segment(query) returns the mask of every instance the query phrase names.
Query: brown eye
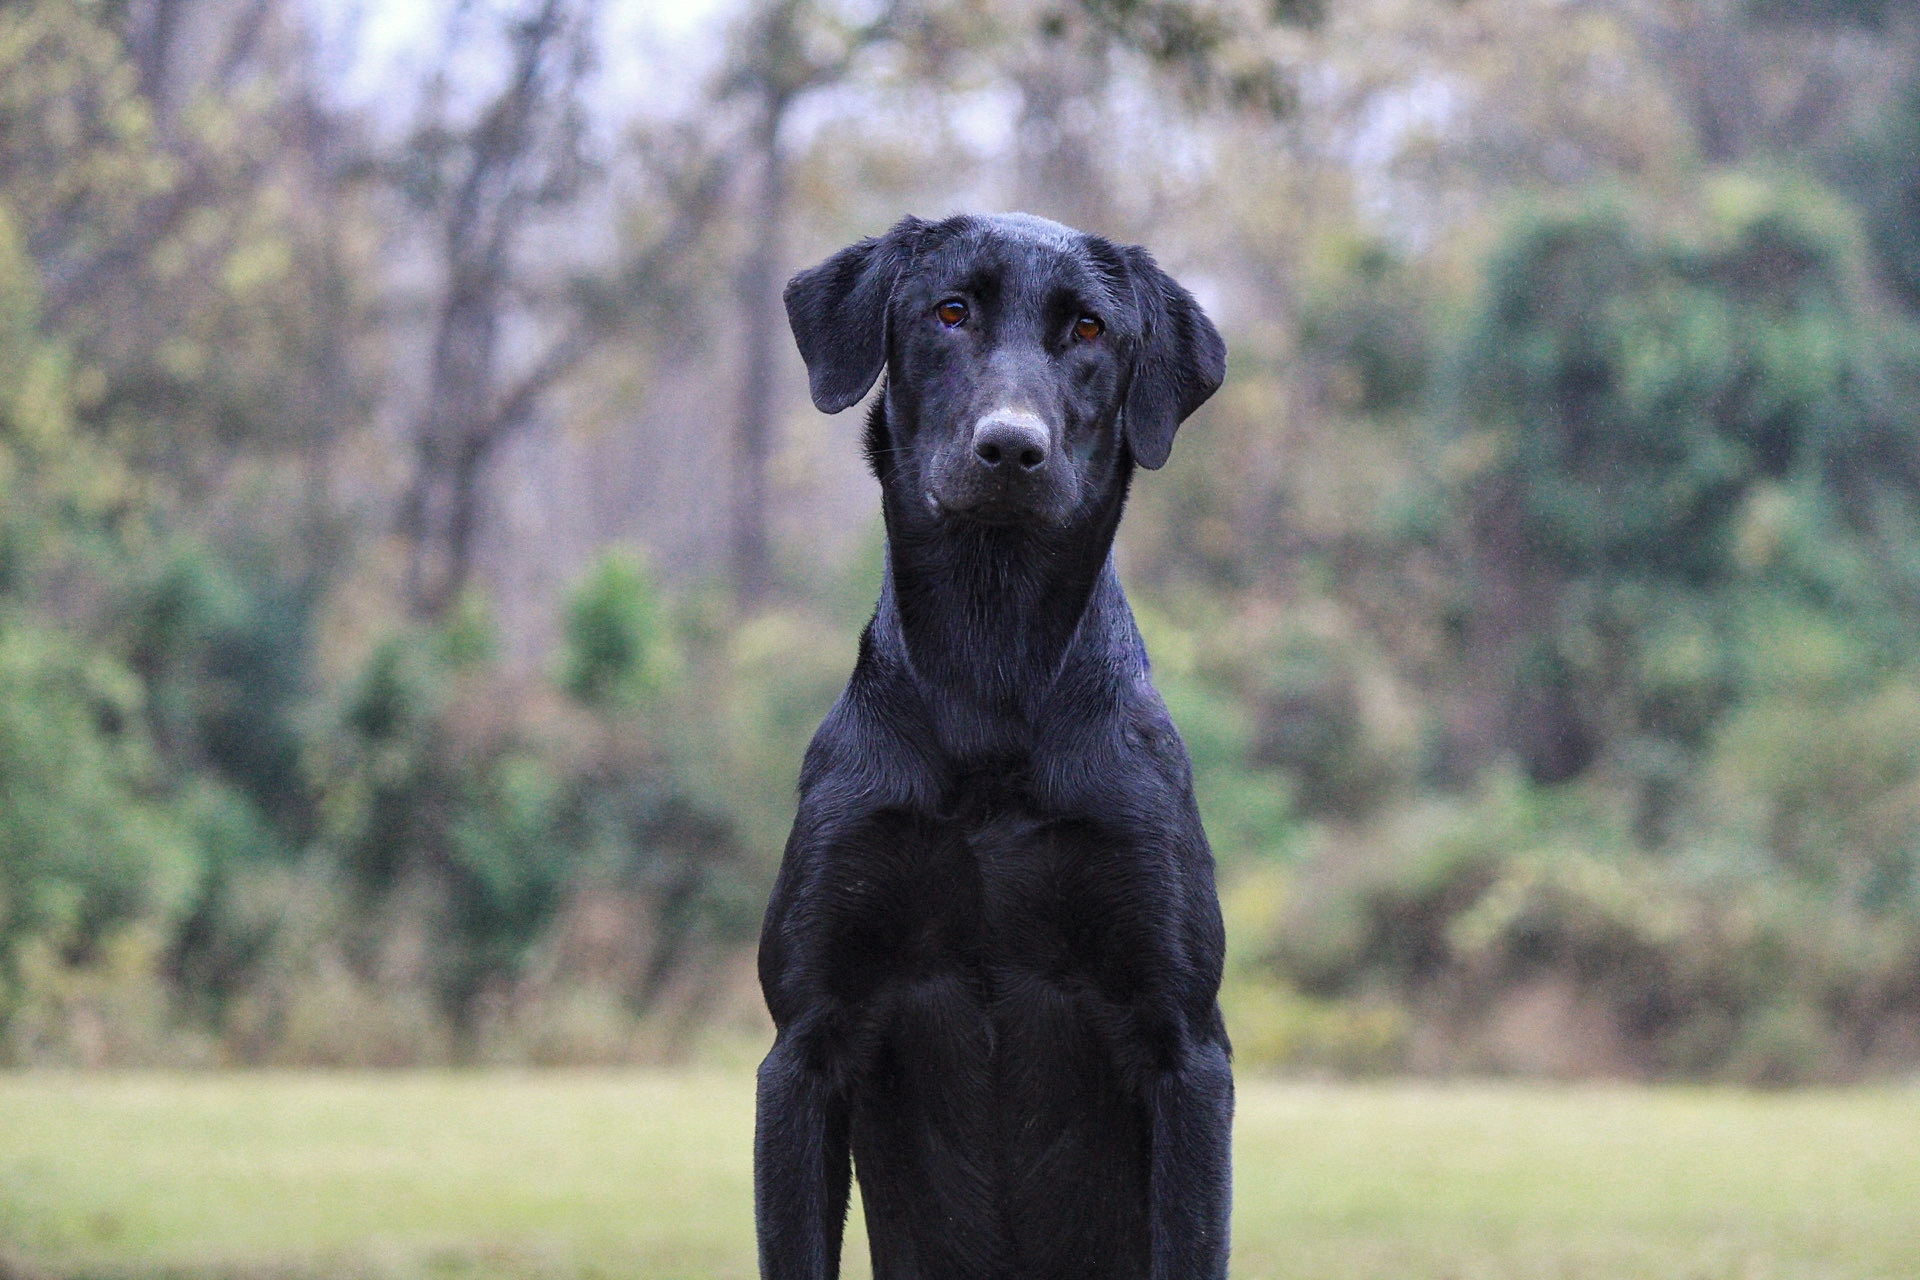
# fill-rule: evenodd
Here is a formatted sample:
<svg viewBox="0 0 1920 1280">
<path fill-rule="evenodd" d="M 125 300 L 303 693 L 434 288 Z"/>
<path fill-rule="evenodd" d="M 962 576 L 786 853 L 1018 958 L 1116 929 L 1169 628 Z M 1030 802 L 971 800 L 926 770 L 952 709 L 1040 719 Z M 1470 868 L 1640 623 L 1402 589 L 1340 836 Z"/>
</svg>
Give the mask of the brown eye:
<svg viewBox="0 0 1920 1280">
<path fill-rule="evenodd" d="M 1091 315 L 1082 315 L 1075 323 L 1073 331 L 1075 337 L 1081 341 L 1090 341 L 1098 337 L 1104 330 L 1104 324 L 1099 318 Z"/>
<path fill-rule="evenodd" d="M 946 327 L 956 327 L 964 322 L 968 314 L 968 309 L 964 301 L 957 299 L 948 299 L 938 304 L 935 309 L 936 316 Z"/>
</svg>

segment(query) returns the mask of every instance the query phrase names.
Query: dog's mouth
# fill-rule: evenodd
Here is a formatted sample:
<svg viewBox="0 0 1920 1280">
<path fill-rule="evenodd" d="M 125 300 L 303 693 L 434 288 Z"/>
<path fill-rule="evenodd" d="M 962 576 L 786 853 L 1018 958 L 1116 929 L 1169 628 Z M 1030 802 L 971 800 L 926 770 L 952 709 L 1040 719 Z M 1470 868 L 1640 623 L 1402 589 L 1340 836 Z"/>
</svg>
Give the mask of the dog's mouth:
<svg viewBox="0 0 1920 1280">
<path fill-rule="evenodd" d="M 970 452 L 962 458 L 941 458 L 926 478 L 924 497 L 929 512 L 934 518 L 992 525 L 1052 526 L 1069 518 L 1079 489 L 1071 477 L 1052 465 L 1040 473 L 997 471 L 975 466 Z"/>
<path fill-rule="evenodd" d="M 930 488 L 923 494 L 929 514 L 937 519 L 955 520 L 994 526 L 1043 525 L 1054 523 L 1059 517 L 1046 495 L 1002 492 L 981 494 L 973 493 L 944 496 Z"/>
</svg>

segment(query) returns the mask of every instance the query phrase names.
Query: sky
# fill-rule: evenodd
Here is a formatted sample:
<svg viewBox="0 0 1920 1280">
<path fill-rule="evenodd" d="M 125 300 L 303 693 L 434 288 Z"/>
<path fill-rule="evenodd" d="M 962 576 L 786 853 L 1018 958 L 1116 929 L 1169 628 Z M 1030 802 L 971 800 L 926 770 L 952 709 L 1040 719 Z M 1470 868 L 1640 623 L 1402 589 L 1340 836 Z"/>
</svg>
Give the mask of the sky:
<svg viewBox="0 0 1920 1280">
<path fill-rule="evenodd" d="M 394 116 L 397 124 L 411 113 L 410 89 L 442 54 L 451 16 L 463 8 L 478 31 L 486 30 L 485 14 L 512 11 L 511 0 L 304 0 L 321 42 L 325 71 L 340 106 Z M 599 6 L 602 64 L 592 96 L 606 118 L 624 118 L 640 110 L 670 108 L 695 94 L 719 54 L 720 34 L 740 0 L 602 0 Z M 481 87 L 504 62 L 497 44 L 480 40 L 466 58 L 472 68 L 462 77 Z"/>
</svg>

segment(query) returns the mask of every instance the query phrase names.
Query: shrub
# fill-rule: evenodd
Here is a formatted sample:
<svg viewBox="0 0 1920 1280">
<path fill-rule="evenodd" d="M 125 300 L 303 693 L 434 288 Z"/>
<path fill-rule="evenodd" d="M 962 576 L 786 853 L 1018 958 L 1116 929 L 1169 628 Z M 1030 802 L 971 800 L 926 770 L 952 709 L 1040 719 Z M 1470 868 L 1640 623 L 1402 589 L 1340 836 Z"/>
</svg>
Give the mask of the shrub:
<svg viewBox="0 0 1920 1280">
<path fill-rule="evenodd" d="M 1756 850 L 1697 848 L 1691 857 L 1660 857 L 1634 847 L 1626 813 L 1589 795 L 1549 794 L 1509 781 L 1469 804 L 1434 808 L 1367 833 L 1367 852 L 1329 841 L 1299 874 L 1296 887 L 1253 951 L 1266 969 L 1325 1007 L 1375 1007 L 1388 1000 L 1419 1028 L 1429 1068 L 1533 1068 L 1501 1044 L 1517 1010 L 1555 992 L 1553 1034 L 1592 1040 L 1566 1069 L 1724 1078 L 1764 1083 L 1844 1078 L 1898 1062 L 1899 1047 L 1882 1033 L 1920 1020 L 1920 915 L 1909 907 L 1872 913 L 1815 885 L 1783 882 Z"/>
</svg>

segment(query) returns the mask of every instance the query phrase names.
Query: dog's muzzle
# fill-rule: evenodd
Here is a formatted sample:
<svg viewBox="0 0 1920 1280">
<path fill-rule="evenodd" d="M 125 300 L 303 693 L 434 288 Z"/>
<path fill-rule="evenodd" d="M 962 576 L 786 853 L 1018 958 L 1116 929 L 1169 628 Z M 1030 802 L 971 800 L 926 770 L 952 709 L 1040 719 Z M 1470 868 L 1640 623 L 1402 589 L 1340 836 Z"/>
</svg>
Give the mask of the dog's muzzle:
<svg viewBox="0 0 1920 1280">
<path fill-rule="evenodd" d="M 1062 518 L 1072 505 L 1074 485 L 1055 457 L 1056 451 L 1046 423 L 1035 414 L 1022 410 L 997 409 L 980 416 L 968 434 L 950 444 L 937 468 L 929 496 L 938 511 L 993 523 L 1050 522 Z"/>
</svg>

